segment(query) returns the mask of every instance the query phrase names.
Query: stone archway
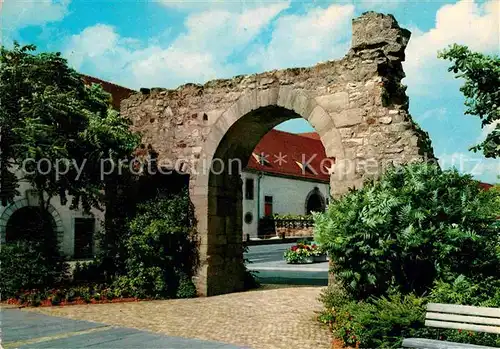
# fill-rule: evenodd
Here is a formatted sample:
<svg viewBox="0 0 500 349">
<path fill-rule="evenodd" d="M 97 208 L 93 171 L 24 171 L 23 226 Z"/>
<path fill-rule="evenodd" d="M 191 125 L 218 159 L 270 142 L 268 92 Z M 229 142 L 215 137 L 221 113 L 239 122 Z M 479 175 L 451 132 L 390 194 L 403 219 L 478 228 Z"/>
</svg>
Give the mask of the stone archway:
<svg viewBox="0 0 500 349">
<path fill-rule="evenodd" d="M 198 221 L 198 230 L 206 233 L 201 235 L 200 258 L 202 262 L 200 272 L 202 282 L 198 282 L 198 289 L 209 296 L 243 289 L 243 280 L 244 267 L 243 263 L 242 218 L 242 183 L 240 177 L 240 172 L 248 162 L 253 150 L 262 137 L 273 128 L 284 121 L 301 117 L 308 121 L 320 135 L 328 157 L 336 158 L 336 163 L 343 160 L 345 154 L 340 133 L 323 107 L 312 98 L 294 90 L 291 86 L 277 89 L 268 89 L 245 94 L 232 106 L 219 117 L 212 127 L 200 157 L 209 161 L 199 161 L 191 179 L 191 199 L 195 205 Z M 206 167 L 207 163 L 214 164 L 212 169 Z M 334 181 L 343 181 L 340 177 Z"/>
<path fill-rule="evenodd" d="M 262 136 L 278 124 L 289 119 L 302 117 L 312 125 L 320 136 L 327 156 L 335 159 L 330 178 L 331 195 L 336 198 L 352 188 L 361 187 L 364 180 L 378 176 L 388 164 L 399 164 L 434 157 L 428 135 L 415 124 L 408 112 L 408 99 L 401 81 L 404 75 L 401 63 L 404 59 L 404 51 L 410 36 L 409 31 L 400 28 L 393 16 L 369 12 L 353 20 L 352 47 L 343 59 L 319 64 L 309 68 L 295 68 L 211 81 L 203 85 L 187 84 L 174 90 L 156 88 L 146 89 L 122 102 L 121 113 L 133 121 L 133 129 L 142 132 L 144 142 L 152 145 L 159 155 L 159 162 L 190 173 L 190 196 L 195 208 L 200 238 L 200 267 L 197 279 L 198 292 L 202 295 L 212 295 L 241 290 L 243 279 L 242 239 L 241 180 L 237 170 L 238 162 L 245 164 L 253 149 Z M 226 164 L 224 169 L 209 170 L 216 162 Z"/>
<path fill-rule="evenodd" d="M 28 207 L 38 207 L 35 202 L 33 203 L 29 202 L 28 198 L 24 198 L 17 200 L 6 207 L 0 217 L 0 244 L 6 244 L 6 232 L 9 221 L 12 216 L 19 210 Z M 59 214 L 55 208 L 51 205 L 48 206 L 47 212 L 52 219 L 52 229 L 56 232 L 57 236 L 58 243 L 62 244 L 63 239 L 64 235 L 64 230 L 62 220 Z"/>
</svg>

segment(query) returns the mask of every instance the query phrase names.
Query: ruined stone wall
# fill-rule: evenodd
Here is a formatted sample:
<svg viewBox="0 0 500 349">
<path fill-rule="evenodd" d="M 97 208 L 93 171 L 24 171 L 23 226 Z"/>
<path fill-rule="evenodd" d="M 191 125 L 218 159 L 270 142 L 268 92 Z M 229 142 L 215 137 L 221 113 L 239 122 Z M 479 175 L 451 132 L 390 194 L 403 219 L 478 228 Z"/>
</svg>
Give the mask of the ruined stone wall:
<svg viewBox="0 0 500 349">
<path fill-rule="evenodd" d="M 229 248 L 238 250 L 241 238 L 241 208 L 237 207 L 233 213 L 218 208 L 238 201 L 231 188 L 224 188 L 226 177 L 214 178 L 198 170 L 202 159 L 211 160 L 216 154 L 244 158 L 264 134 L 277 124 L 292 117 L 302 117 L 310 122 L 320 136 L 328 157 L 336 158 L 331 179 L 331 194 L 337 197 L 353 187 L 360 187 L 366 178 L 379 175 L 388 163 L 398 164 L 433 156 L 428 135 L 414 124 L 408 112 L 408 99 L 401 81 L 404 76 L 401 64 L 410 33 L 400 27 L 392 16 L 368 12 L 353 21 L 352 47 L 343 59 L 319 64 L 308 68 L 295 68 L 211 81 L 203 85 L 187 84 L 173 90 L 156 88 L 145 89 L 121 103 L 121 113 L 133 121 L 133 128 L 143 134 L 143 143 L 152 145 L 159 154 L 160 162 L 180 169 L 191 174 L 191 196 L 197 212 L 198 228 L 201 236 L 202 270 L 205 260 L 205 268 L 199 286 L 203 289 L 202 294 L 212 294 L 206 280 L 211 278 L 223 283 L 236 277 L 225 275 L 224 265 L 234 263 L 234 254 L 227 258 Z M 236 285 L 221 286 L 217 284 L 217 293 L 230 292 Z M 226 236 L 233 227 L 239 240 L 231 240 Z M 219 267 L 208 268 L 216 263 L 210 261 L 217 261 Z"/>
<path fill-rule="evenodd" d="M 354 184 L 359 185 L 366 171 L 366 159 L 376 159 L 380 164 L 390 162 L 402 163 L 418 158 L 424 152 L 433 155 L 427 136 L 414 125 L 408 113 L 408 100 L 400 81 L 404 76 L 401 65 L 404 55 L 404 51 L 410 32 L 399 28 L 391 16 L 370 13 L 353 21 L 353 46 L 344 59 L 320 64 L 309 68 L 295 68 L 211 81 L 203 85 L 187 84 L 173 90 L 154 88 L 135 95 L 122 102 L 121 111 L 123 115 L 132 118 L 135 129 L 143 133 L 144 143 L 153 145 L 160 155 L 160 159 L 173 163 L 181 159 L 187 162 L 184 169 L 189 172 L 202 151 L 203 144 L 217 119 L 242 96 L 256 90 L 269 92 L 267 97 L 271 99 L 286 88 L 314 99 L 328 114 L 329 119 L 318 121 L 326 124 L 331 120 L 340 133 L 346 159 L 356 159 L 356 175 L 351 178 Z M 339 155 L 340 144 L 327 144 L 338 149 L 326 149 L 329 156 Z M 332 190 L 342 192 L 343 188 L 332 186 Z M 328 131 L 318 130 L 323 139 Z"/>
</svg>

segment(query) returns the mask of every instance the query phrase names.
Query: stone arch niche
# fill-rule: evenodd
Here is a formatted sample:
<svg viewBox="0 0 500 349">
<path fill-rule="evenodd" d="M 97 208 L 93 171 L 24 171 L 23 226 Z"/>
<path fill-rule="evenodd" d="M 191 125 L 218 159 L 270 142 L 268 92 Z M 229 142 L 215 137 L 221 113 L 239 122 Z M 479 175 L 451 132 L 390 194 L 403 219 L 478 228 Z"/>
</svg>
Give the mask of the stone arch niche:
<svg viewBox="0 0 500 349">
<path fill-rule="evenodd" d="M 6 244 L 6 231 L 9 220 L 14 213 L 19 210 L 26 207 L 39 207 L 38 202 L 32 202 L 27 198 L 23 198 L 15 201 L 6 207 L 0 217 L 0 244 Z M 48 205 L 47 212 L 51 218 L 52 227 L 54 231 L 57 235 L 57 239 L 60 246 L 61 246 L 63 239 L 64 234 L 64 230 L 62 220 L 59 214 L 55 208 L 51 205 Z"/>
<path fill-rule="evenodd" d="M 150 143 L 158 153 L 160 164 L 181 169 L 190 175 L 190 196 L 195 208 L 200 242 L 200 266 L 196 281 L 199 294 L 208 296 L 240 290 L 243 286 L 241 180 L 237 169 L 239 163 L 244 166 L 256 144 L 264 134 L 283 121 L 299 117 L 306 119 L 318 132 L 328 157 L 336 159 L 330 177 L 331 196 L 338 197 L 352 188 L 360 188 L 366 178 L 376 178 L 388 164 L 400 164 L 434 157 L 428 135 L 415 124 L 408 113 L 408 99 L 401 81 L 404 75 L 401 63 L 404 59 L 404 51 L 411 33 L 400 27 L 393 16 L 369 12 L 353 20 L 352 47 L 343 59 L 319 64 L 313 67 L 288 69 L 207 82 L 203 85 L 187 84 L 173 90 L 156 88 L 144 89 L 121 103 L 121 113 L 133 121 L 133 129 L 143 133 L 143 142 Z"/>
</svg>

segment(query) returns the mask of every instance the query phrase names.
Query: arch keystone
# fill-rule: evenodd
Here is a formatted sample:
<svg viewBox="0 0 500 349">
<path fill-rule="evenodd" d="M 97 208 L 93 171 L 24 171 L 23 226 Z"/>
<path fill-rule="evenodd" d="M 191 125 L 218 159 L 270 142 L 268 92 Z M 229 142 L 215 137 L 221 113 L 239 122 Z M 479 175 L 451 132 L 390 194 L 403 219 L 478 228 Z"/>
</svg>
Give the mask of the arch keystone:
<svg viewBox="0 0 500 349">
<path fill-rule="evenodd" d="M 278 101 L 279 88 L 269 88 L 271 89 L 259 90 L 257 94 L 257 99 L 256 101 L 257 107 L 263 107 L 271 105 L 277 105 Z"/>
</svg>

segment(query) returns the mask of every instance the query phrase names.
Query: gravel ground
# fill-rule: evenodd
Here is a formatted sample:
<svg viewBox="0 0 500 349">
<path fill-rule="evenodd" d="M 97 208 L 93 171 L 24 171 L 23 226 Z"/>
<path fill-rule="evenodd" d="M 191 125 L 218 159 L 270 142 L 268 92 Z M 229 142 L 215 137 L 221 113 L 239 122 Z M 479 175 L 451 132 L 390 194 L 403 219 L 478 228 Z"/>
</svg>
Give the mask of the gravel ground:
<svg viewBox="0 0 500 349">
<path fill-rule="evenodd" d="M 27 309 L 51 315 L 98 322 L 113 325 L 152 331 L 172 336 L 209 340 L 250 347 L 256 349 L 332 349 L 332 337 L 328 328 L 317 322 L 316 317 L 321 308 L 318 298 L 322 288 L 318 287 L 271 287 L 267 286 L 257 290 L 205 298 L 155 301 L 39 308 Z"/>
</svg>

